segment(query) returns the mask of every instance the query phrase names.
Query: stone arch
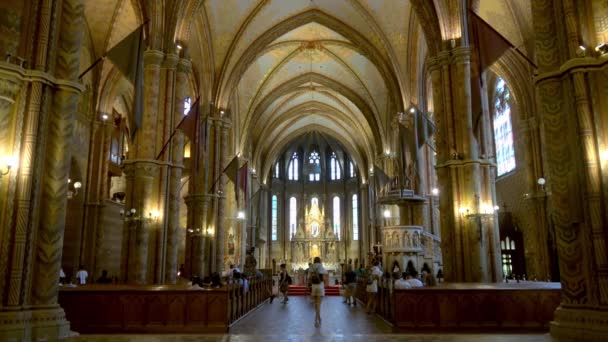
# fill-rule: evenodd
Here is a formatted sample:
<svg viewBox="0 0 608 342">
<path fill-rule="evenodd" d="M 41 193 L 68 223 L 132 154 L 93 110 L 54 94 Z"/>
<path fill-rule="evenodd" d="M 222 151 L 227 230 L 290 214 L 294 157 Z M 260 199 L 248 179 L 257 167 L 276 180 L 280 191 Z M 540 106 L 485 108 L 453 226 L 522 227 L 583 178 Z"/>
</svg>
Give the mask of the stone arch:
<svg viewBox="0 0 608 342">
<path fill-rule="evenodd" d="M 259 103 L 251 116 L 254 117 L 259 117 L 262 112 L 279 97 L 294 90 L 300 85 L 311 81 L 317 83 L 321 84 L 340 93 L 347 98 L 358 107 L 367 119 L 373 132 L 374 140 L 379 143 L 376 146 L 377 153 L 382 154 L 382 147 L 386 145 L 386 138 L 382 129 L 380 119 L 360 96 L 356 92 L 336 81 L 322 75 L 313 73 L 311 74 L 305 74 L 292 79 L 275 89 Z M 247 118 L 242 131 L 248 132 L 252 126 Z M 248 135 L 243 138 L 245 145 L 250 142 Z"/>
<path fill-rule="evenodd" d="M 378 68 L 385 79 L 385 84 L 395 99 L 400 99 L 398 83 L 390 66 L 391 63 L 385 59 L 387 55 L 377 49 L 363 36 L 357 31 L 331 16 L 323 12 L 316 9 L 312 9 L 307 11 L 286 19 L 260 35 L 256 40 L 251 43 L 246 51 L 231 69 L 227 71 L 228 63 L 224 64 L 220 78 L 216 86 L 216 94 L 215 103 L 221 107 L 226 107 L 229 101 L 230 93 L 238 83 L 241 76 L 266 47 L 273 41 L 282 35 L 296 28 L 308 23 L 315 22 L 324 26 L 340 34 L 350 40 L 356 45 L 359 46 L 364 55 Z M 395 101 L 400 109 L 401 107 L 401 101 Z M 227 63 L 232 59 L 228 54 Z"/>
</svg>

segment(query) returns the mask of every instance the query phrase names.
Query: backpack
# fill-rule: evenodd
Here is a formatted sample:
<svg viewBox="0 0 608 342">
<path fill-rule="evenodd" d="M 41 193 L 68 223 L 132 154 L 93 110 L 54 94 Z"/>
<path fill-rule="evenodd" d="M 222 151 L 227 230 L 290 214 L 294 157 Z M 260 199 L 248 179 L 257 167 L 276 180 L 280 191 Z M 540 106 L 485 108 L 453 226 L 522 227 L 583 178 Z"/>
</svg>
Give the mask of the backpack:
<svg viewBox="0 0 608 342">
<path fill-rule="evenodd" d="M 318 273 L 317 269 L 314 269 L 310 276 L 310 280 L 311 284 L 320 284 L 322 280 L 322 275 Z"/>
</svg>

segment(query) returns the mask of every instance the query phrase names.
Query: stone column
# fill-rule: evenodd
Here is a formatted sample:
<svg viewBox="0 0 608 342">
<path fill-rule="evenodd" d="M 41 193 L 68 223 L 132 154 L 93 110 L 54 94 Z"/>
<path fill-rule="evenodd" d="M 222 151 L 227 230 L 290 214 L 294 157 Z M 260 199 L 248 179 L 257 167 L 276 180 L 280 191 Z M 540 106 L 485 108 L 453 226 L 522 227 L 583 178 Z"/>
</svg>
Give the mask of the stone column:
<svg viewBox="0 0 608 342">
<path fill-rule="evenodd" d="M 597 28 L 589 11 L 580 11 L 577 4 L 570 0 L 536 1 L 532 3 L 536 54 L 539 65 L 539 73 L 535 80 L 537 107 L 539 111 L 545 145 L 544 152 L 547 169 L 547 182 L 551 192 L 550 200 L 559 260 L 562 294 L 562 301 L 556 312 L 550 328 L 552 336 L 558 340 L 603 341 L 608 334 L 608 226 L 605 212 L 607 196 L 606 160 L 599 159 L 605 152 L 608 141 L 605 134 L 605 121 L 608 116 L 607 104 L 608 72 L 605 56 L 599 56 L 591 49 L 600 42 L 595 35 Z M 581 43 L 589 46 L 585 52 L 579 49 Z"/>
<path fill-rule="evenodd" d="M 184 139 L 184 134 L 181 132 L 177 132 L 172 141 L 171 161 L 169 183 L 167 228 L 165 272 L 165 282 L 172 284 L 176 283 L 178 244 L 178 237 L 181 196 L 181 181 L 183 169 Z M 175 127 L 183 117 L 183 103 L 188 94 L 188 78 L 192 68 L 190 60 L 180 59 L 177 65 L 176 81 L 175 86 L 175 108 L 173 116 L 174 120 Z M 196 170 L 192 170 L 191 174 L 195 174 Z"/>
<path fill-rule="evenodd" d="M 188 226 L 186 254 L 188 258 L 186 268 L 188 272 L 191 276 L 195 276 L 204 277 L 206 269 L 206 239 L 208 226 L 207 223 L 207 213 L 212 196 L 207 194 L 195 194 L 186 196 L 186 204 L 188 207 Z"/>
<path fill-rule="evenodd" d="M 471 50 L 467 47 L 458 47 L 452 50 L 444 51 L 429 60 L 429 71 L 432 76 L 434 104 L 438 127 L 437 135 L 445 138 L 437 140 L 437 170 L 440 192 L 442 250 L 446 280 L 464 282 L 485 282 L 498 281 L 501 277 L 497 217 L 493 212 L 494 202 L 492 177 L 488 177 L 493 167 L 491 162 L 479 158 L 478 141 L 474 134 L 472 108 L 471 84 L 471 71 L 470 66 Z M 485 143 L 482 138 L 481 144 Z"/>
<path fill-rule="evenodd" d="M 360 214 L 359 237 L 359 255 L 358 257 L 360 262 L 364 261 L 366 256 L 369 251 L 369 232 L 368 232 L 370 223 L 369 214 L 370 209 L 369 202 L 369 190 L 368 192 L 369 183 L 364 183 L 359 185 L 359 202 Z M 360 172 L 364 172 L 362 167 Z"/>
<path fill-rule="evenodd" d="M 215 271 L 221 274 L 223 272 L 224 264 L 224 249 L 226 230 L 225 224 L 226 216 L 225 210 L 226 208 L 226 190 L 227 176 L 222 173 L 218 182 L 220 195 L 218 201 L 216 221 L 216 235 Z M 220 145 L 219 161 L 220 169 L 220 173 L 227 166 L 228 158 L 228 145 L 229 131 L 231 124 L 228 119 L 223 119 L 219 122 L 220 138 L 218 141 Z"/>
<path fill-rule="evenodd" d="M 127 217 L 125 223 L 127 232 L 126 271 L 126 279 L 129 283 L 142 284 L 147 283 L 148 277 L 148 255 L 150 230 L 153 223 L 148 218 L 148 213 L 150 209 L 150 202 L 152 195 L 152 189 L 154 178 L 158 171 L 158 165 L 154 163 L 149 163 L 141 161 L 130 161 L 126 160 L 124 166 L 124 170 L 127 180 L 127 197 L 125 209 L 129 216 L 129 209 L 136 209 L 135 213 L 131 217 Z"/>
<path fill-rule="evenodd" d="M 83 89 L 76 83 L 80 66 L 80 52 L 84 31 L 84 6 L 82 0 L 67 0 L 62 3 L 55 76 L 61 80 L 56 86 L 47 125 L 43 154 L 44 175 L 41 180 L 40 220 L 35 238 L 33 271 L 31 281 L 32 327 L 31 340 L 58 338 L 68 334 L 69 325 L 62 310 L 57 303 L 58 285 L 57 276 L 60 271 L 67 203 L 68 178 L 70 168 L 73 125 L 78 108 L 79 96 Z"/>
<path fill-rule="evenodd" d="M 13 127 L 20 127 L 23 123 L 17 114 L 16 102 L 18 93 L 21 87 L 21 82 L 16 75 L 11 77 L 9 73 L 3 73 L 4 75 L 0 80 L 0 158 L 18 156 L 18 152 L 19 142 L 14 138 Z M 12 233 L 10 227 L 13 227 L 14 219 L 12 214 L 14 209 L 14 202 L 18 169 L 18 165 L 13 165 L 10 170 L 5 169 L 5 165 L 0 165 L 0 172 L 9 172 L 0 177 L 0 275 L 0 279 L 6 280 L 4 275 L 8 275 L 9 263 L 9 255 L 11 236 Z M 4 285 L 0 287 L 0 309 L 5 302 L 6 289 Z M 0 70 L 14 67 L 0 62 Z M 0 164 L 4 164 L 4 160 L 0 160 Z"/>
</svg>

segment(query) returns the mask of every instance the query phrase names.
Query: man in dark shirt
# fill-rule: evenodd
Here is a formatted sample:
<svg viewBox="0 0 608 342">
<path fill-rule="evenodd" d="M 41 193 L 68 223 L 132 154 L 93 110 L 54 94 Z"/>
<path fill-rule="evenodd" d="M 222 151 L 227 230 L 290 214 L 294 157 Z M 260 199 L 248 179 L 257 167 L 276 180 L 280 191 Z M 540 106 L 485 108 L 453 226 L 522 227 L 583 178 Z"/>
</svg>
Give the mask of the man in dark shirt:
<svg viewBox="0 0 608 342">
<path fill-rule="evenodd" d="M 112 283 L 112 279 L 109 277 L 108 276 L 108 271 L 104 269 L 103 271 L 102 269 L 102 275 L 97 279 L 97 283 L 102 284 L 107 284 Z"/>
</svg>

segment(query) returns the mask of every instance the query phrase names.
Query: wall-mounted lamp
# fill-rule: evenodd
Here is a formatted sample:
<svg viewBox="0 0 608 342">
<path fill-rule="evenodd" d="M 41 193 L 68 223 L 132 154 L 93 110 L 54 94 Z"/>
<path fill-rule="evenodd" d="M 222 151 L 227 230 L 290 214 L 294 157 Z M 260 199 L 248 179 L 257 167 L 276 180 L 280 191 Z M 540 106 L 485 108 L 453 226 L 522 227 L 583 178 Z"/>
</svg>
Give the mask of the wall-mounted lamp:
<svg viewBox="0 0 608 342">
<path fill-rule="evenodd" d="M 70 189 L 71 179 L 68 178 L 68 187 L 67 198 L 70 199 L 78 195 L 78 192 L 81 187 L 82 187 L 82 183 L 79 181 L 74 182 L 71 188 Z"/>
<path fill-rule="evenodd" d="M 120 215 L 124 217 L 124 221 L 127 222 L 141 221 L 142 222 L 149 222 L 154 221 L 158 219 L 160 215 L 158 211 L 154 210 L 153 211 L 149 211 L 147 216 L 141 215 L 137 215 L 137 210 L 134 208 L 129 209 L 131 210 L 126 211 L 123 209 L 120 210 Z"/>
<path fill-rule="evenodd" d="M 224 110 L 220 110 L 220 114 L 222 117 L 225 113 L 225 111 Z"/>
<path fill-rule="evenodd" d="M 579 47 L 576 53 L 576 55 L 580 57 L 584 57 L 586 56 L 586 52 L 587 48 L 583 45 L 579 45 Z"/>
<path fill-rule="evenodd" d="M 102 122 L 103 121 L 107 121 L 109 117 L 108 114 L 104 113 L 101 115 Z"/>
<path fill-rule="evenodd" d="M 390 149 L 386 149 L 385 152 L 386 155 L 389 156 L 390 156 L 391 152 Z"/>
<path fill-rule="evenodd" d="M 245 212 L 243 211 L 238 211 L 237 214 L 237 219 L 240 220 L 245 220 L 246 216 L 245 217 Z"/>
<path fill-rule="evenodd" d="M 10 171 L 10 170 L 16 166 L 17 162 L 16 163 L 16 158 L 7 156 L 0 159 L 0 177 L 7 175 Z"/>
<path fill-rule="evenodd" d="M 391 217 L 391 213 L 390 210 L 386 209 L 383 212 L 383 217 L 387 219 Z"/>
<path fill-rule="evenodd" d="M 409 111 L 410 111 L 410 113 L 414 114 L 416 112 L 416 108 L 412 106 Z"/>
<path fill-rule="evenodd" d="M 604 43 L 601 43 L 595 47 L 595 51 L 599 52 L 602 56 L 603 55 L 607 53 L 608 53 L 608 44 Z"/>
<path fill-rule="evenodd" d="M 438 196 L 439 192 L 439 189 L 437 188 L 433 188 L 431 191 L 432 195 L 434 196 Z"/>
<path fill-rule="evenodd" d="M 539 179 L 538 177 L 537 184 L 540 186 L 541 190 L 541 191 L 545 191 L 544 187 L 546 183 L 546 182 L 545 178 L 541 177 Z"/>
<path fill-rule="evenodd" d="M 251 174 L 256 174 L 256 169 L 254 168 L 252 168 L 251 172 L 253 173 Z"/>
</svg>

